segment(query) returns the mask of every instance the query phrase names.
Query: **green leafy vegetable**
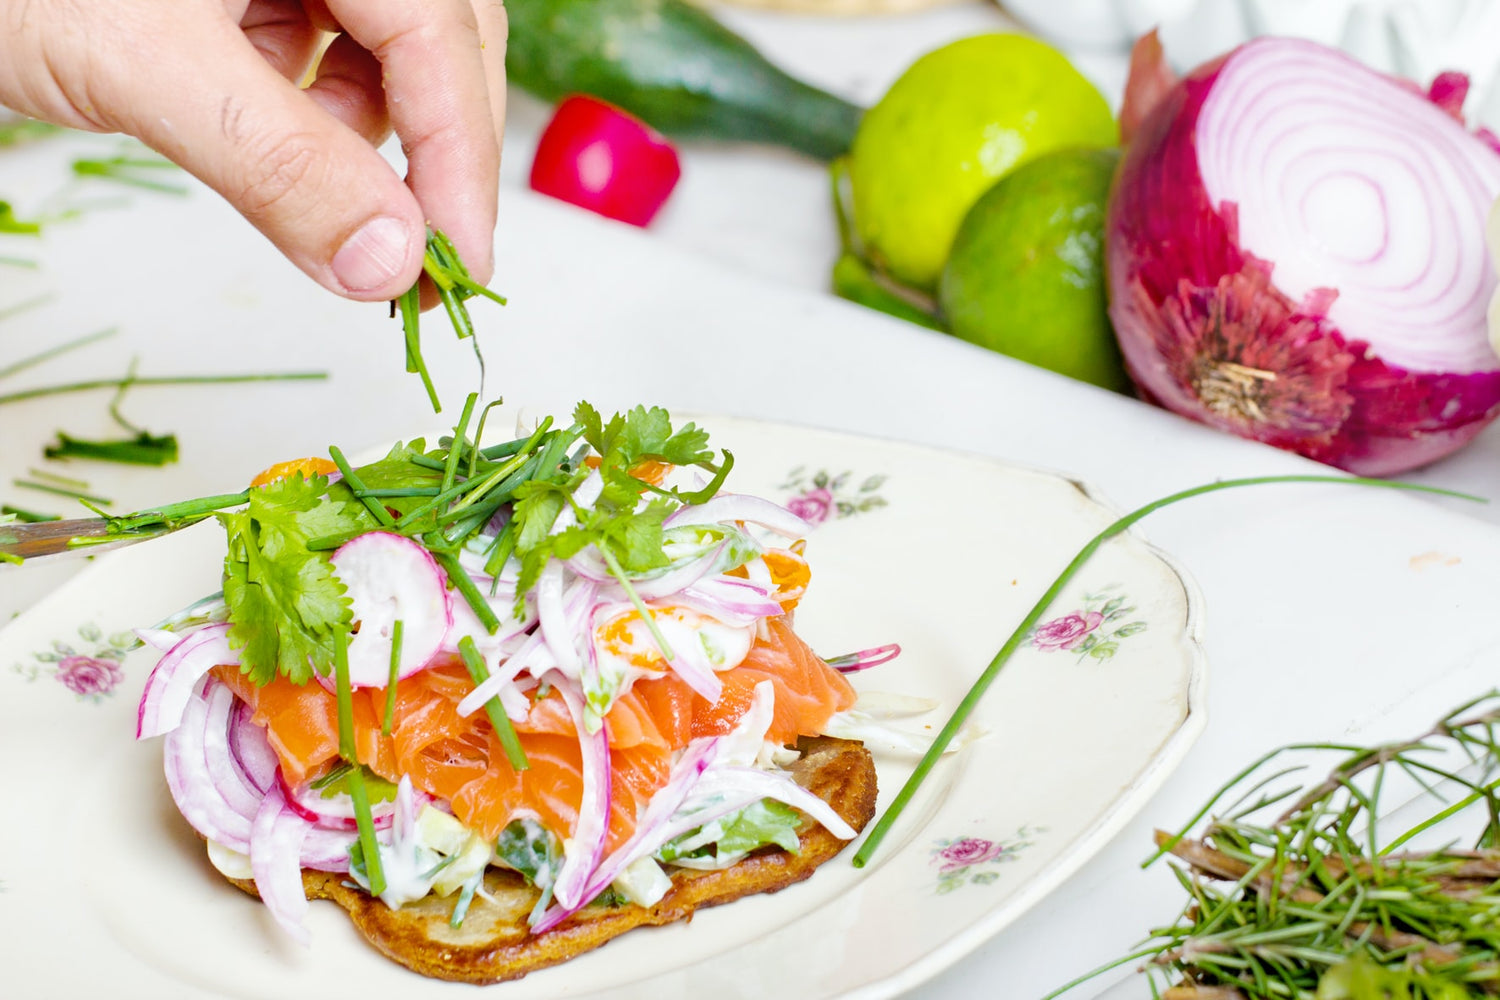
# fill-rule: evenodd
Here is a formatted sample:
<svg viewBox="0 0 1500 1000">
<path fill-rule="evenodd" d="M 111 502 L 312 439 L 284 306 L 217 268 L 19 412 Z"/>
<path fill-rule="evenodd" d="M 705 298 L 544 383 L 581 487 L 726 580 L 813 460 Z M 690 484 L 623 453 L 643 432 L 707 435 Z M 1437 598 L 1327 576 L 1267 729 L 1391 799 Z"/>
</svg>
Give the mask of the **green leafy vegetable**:
<svg viewBox="0 0 1500 1000">
<path fill-rule="evenodd" d="M 245 510 L 218 514 L 228 536 L 224 592 L 231 614 L 230 644 L 241 650 L 242 670 L 259 686 L 270 682 L 278 673 L 298 684 L 306 683 L 315 671 L 326 675 L 333 664 L 335 630 L 350 624 L 351 613 L 344 586 L 334 575 L 328 554 L 307 549 L 309 539 L 365 527 L 357 506 L 322 496 L 328 485 L 326 477 L 290 476 L 249 492 Z"/>
<path fill-rule="evenodd" d="M 800 814 L 794 809 L 775 800 L 763 799 L 740 810 L 672 840 L 659 849 L 655 857 L 664 862 L 680 862 L 686 860 L 710 861 L 716 865 L 728 865 L 759 847 L 774 844 L 793 854 L 801 848 L 797 831 L 802 822 Z"/>
</svg>

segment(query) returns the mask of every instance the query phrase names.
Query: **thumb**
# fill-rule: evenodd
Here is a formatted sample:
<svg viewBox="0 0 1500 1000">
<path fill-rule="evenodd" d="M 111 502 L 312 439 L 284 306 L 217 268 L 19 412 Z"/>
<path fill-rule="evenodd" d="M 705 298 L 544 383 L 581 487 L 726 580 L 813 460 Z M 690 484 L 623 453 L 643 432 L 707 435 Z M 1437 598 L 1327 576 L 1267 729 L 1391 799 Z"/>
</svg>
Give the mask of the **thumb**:
<svg viewBox="0 0 1500 1000">
<path fill-rule="evenodd" d="M 174 59 L 123 67 L 110 90 L 118 124 L 213 187 L 310 277 L 339 294 L 364 301 L 392 300 L 419 278 L 426 231 L 422 210 L 410 190 L 369 143 L 277 73 L 256 51 L 236 25 L 192 4 L 186 6 L 203 12 L 193 30 L 202 35 L 196 44 L 178 45 Z M 179 10 L 173 24 L 164 26 L 180 40 L 185 30 L 179 5 L 161 5 Z M 150 48 L 142 45 L 130 59 L 143 63 Z"/>
</svg>

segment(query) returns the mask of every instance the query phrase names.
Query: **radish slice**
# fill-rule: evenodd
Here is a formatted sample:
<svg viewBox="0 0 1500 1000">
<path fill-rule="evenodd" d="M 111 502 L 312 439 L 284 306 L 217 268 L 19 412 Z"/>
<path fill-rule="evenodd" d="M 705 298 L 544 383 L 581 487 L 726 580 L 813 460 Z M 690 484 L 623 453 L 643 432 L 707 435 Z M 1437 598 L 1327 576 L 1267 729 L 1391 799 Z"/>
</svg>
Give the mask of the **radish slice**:
<svg viewBox="0 0 1500 1000">
<path fill-rule="evenodd" d="M 201 626 L 183 637 L 167 651 L 149 676 L 138 709 L 137 740 L 168 734 L 179 726 L 194 689 L 202 677 L 219 664 L 239 665 L 239 656 L 229 647 L 227 623 Z"/>
<path fill-rule="evenodd" d="M 429 553 L 419 543 L 394 533 L 374 532 L 357 537 L 336 550 L 331 559 L 337 577 L 345 584 L 358 630 L 350 639 L 348 650 L 349 677 L 353 687 L 384 687 L 388 684 L 395 621 L 403 621 L 403 638 L 398 669 L 398 676 L 404 678 L 424 668 L 439 649 L 453 621 L 451 600 L 446 588 L 446 578 Z"/>
</svg>

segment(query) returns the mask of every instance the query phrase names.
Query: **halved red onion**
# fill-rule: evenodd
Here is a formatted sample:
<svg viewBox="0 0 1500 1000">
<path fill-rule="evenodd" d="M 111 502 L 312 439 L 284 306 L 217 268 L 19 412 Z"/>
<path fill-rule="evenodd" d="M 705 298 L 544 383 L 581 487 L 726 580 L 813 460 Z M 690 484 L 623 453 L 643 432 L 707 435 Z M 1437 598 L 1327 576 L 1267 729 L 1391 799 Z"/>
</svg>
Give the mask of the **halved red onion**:
<svg viewBox="0 0 1500 1000">
<path fill-rule="evenodd" d="M 238 654 L 230 648 L 228 640 L 229 624 L 212 624 L 199 627 L 183 636 L 164 654 L 150 674 L 138 706 L 137 739 L 146 739 L 171 732 L 181 723 L 184 711 L 199 680 L 215 666 L 222 664 L 235 665 L 241 663 Z"/>
<path fill-rule="evenodd" d="M 330 559 L 336 574 L 347 590 L 358 631 L 348 642 L 349 679 L 353 687 L 384 687 L 388 685 L 395 621 L 404 623 L 398 675 L 405 678 L 425 667 L 439 649 L 452 624 L 452 609 L 445 576 L 430 554 L 420 543 L 390 532 L 372 532 L 358 537 L 336 550 Z"/>
<path fill-rule="evenodd" d="M 1129 370 L 1146 398 L 1205 423 L 1362 474 L 1387 475 L 1435 460 L 1468 442 L 1500 411 L 1500 359 L 1487 343 L 1484 312 L 1497 283 L 1483 241 L 1483 221 L 1500 188 L 1500 153 L 1411 85 L 1366 68 L 1338 51 L 1301 40 L 1261 37 L 1200 68 L 1166 91 L 1145 115 L 1128 95 L 1129 118 L 1141 120 L 1126 149 L 1112 192 L 1106 234 L 1111 314 Z M 1163 76 L 1144 39 L 1133 69 L 1133 93 L 1162 94 Z M 1452 80 L 1433 95 L 1453 107 Z"/>
<path fill-rule="evenodd" d="M 665 527 L 677 527 L 699 524 L 716 524 L 722 522 L 745 522 L 757 524 L 785 537 L 800 538 L 812 533 L 813 525 L 774 502 L 755 496 L 735 494 L 720 494 L 704 504 L 682 506 L 664 521 Z"/>
</svg>

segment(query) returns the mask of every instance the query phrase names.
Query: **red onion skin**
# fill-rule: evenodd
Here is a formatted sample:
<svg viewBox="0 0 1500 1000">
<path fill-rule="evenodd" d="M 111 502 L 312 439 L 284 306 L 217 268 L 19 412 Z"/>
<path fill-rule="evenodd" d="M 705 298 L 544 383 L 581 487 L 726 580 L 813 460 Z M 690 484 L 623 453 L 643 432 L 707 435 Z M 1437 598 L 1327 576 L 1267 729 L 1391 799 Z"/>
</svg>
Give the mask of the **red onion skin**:
<svg viewBox="0 0 1500 1000">
<path fill-rule="evenodd" d="M 1110 311 L 1129 373 L 1143 398 L 1211 426 L 1286 449 L 1360 475 L 1384 477 L 1439 459 L 1470 441 L 1500 412 L 1500 371 L 1465 374 L 1411 372 L 1368 355 L 1369 344 L 1348 337 L 1322 315 L 1317 303 L 1294 303 L 1271 285 L 1272 267 L 1239 247 L 1235 206 L 1211 207 L 1199 171 L 1195 137 L 1199 115 L 1230 53 L 1195 70 L 1167 92 L 1141 122 L 1123 156 L 1111 195 L 1106 230 Z M 1255 420 L 1204 399 L 1201 360 L 1205 358 L 1276 372 L 1277 381 L 1265 385 L 1261 407 L 1271 420 Z"/>
</svg>

